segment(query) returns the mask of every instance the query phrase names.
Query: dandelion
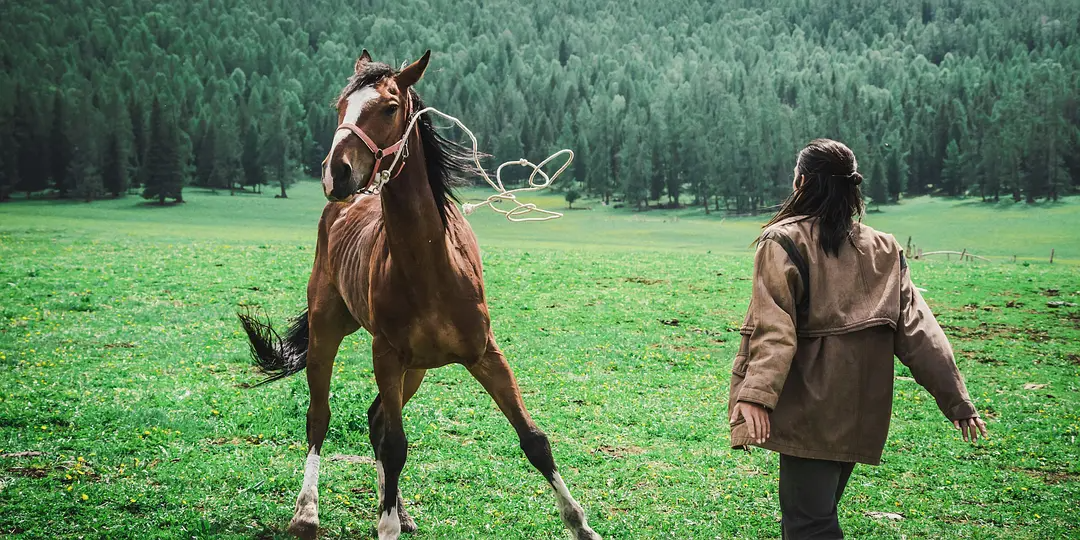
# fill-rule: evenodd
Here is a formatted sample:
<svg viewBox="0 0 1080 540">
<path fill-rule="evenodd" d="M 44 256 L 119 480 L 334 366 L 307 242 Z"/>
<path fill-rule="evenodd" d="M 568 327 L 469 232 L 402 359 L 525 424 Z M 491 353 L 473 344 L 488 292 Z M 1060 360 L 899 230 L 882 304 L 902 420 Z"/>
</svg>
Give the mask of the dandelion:
<svg viewBox="0 0 1080 540">
<path fill-rule="evenodd" d="M 84 501 L 88 500 L 89 496 L 85 494 L 81 494 L 80 498 Z"/>
</svg>

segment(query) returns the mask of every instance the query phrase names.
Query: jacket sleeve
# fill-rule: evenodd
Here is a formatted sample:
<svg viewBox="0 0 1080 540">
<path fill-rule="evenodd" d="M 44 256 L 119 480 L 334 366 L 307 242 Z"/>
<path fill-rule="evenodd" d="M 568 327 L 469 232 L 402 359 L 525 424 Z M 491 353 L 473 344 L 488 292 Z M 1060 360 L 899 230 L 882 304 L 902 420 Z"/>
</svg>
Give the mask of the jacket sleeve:
<svg viewBox="0 0 1080 540">
<path fill-rule="evenodd" d="M 758 247 L 755 259 L 749 322 L 749 350 L 746 375 L 736 401 L 755 403 L 771 410 L 775 408 L 796 352 L 796 312 L 797 296 L 801 291 L 802 286 L 799 272 L 784 249 L 775 240 L 763 240 Z"/>
<path fill-rule="evenodd" d="M 894 341 L 894 352 L 902 363 L 909 368 L 916 382 L 928 390 L 935 399 L 940 410 L 950 420 L 958 420 L 979 416 L 970 399 L 964 382 L 955 363 L 953 352 L 949 342 L 938 322 L 919 292 L 912 283 L 906 264 L 901 264 L 901 298 L 900 314 Z"/>
</svg>

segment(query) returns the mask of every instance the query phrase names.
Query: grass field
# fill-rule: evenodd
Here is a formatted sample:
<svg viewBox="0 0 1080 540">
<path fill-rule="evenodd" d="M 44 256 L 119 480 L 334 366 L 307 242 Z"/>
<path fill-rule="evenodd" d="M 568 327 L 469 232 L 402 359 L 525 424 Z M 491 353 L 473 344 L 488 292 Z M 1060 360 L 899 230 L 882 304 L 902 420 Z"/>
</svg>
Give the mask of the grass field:
<svg viewBox="0 0 1080 540">
<path fill-rule="evenodd" d="M 256 380 L 234 312 L 238 304 L 259 305 L 279 322 L 301 310 L 321 198 L 316 184 L 301 184 L 286 199 L 189 191 L 185 205 L 153 209 L 131 198 L 90 204 L 31 202 L 0 205 L 0 524 L 0 533 L 29 538 L 263 538 L 283 535 L 302 477 L 307 389 L 302 375 L 258 390 L 241 387 Z M 693 210 L 624 213 L 594 206 L 550 223 L 513 225 L 482 209 L 470 219 L 481 240 L 494 325 L 534 416 L 550 436 L 563 475 L 599 533 L 606 538 L 778 538 L 777 457 L 727 449 L 726 384 L 748 295 L 752 241 L 760 220 L 705 218 Z M 1079 536 L 1080 464 L 1080 307 L 1047 308 L 1047 301 L 1080 302 L 1080 242 L 1066 234 L 1080 229 L 1080 200 L 1040 208 L 919 198 L 868 216 L 866 222 L 927 249 L 963 249 L 1017 263 L 913 262 L 913 273 L 950 335 L 973 396 L 989 421 L 992 438 L 974 447 L 961 442 L 899 363 L 893 424 L 882 467 L 857 467 L 841 509 L 841 520 L 851 538 L 1055 538 Z M 555 539 L 565 537 L 547 486 L 521 454 L 512 431 L 479 386 L 458 366 L 433 371 L 406 410 L 410 452 L 402 489 L 420 528 L 413 538 Z M 366 335 L 347 338 L 336 365 L 326 455 L 370 456 L 365 413 L 375 393 Z M 375 469 L 363 459 L 324 462 L 320 485 L 323 538 L 370 538 L 375 518 Z M 871 519 L 871 511 L 899 512 L 901 521 Z M 552 209 L 566 206 L 558 198 L 540 198 Z"/>
</svg>

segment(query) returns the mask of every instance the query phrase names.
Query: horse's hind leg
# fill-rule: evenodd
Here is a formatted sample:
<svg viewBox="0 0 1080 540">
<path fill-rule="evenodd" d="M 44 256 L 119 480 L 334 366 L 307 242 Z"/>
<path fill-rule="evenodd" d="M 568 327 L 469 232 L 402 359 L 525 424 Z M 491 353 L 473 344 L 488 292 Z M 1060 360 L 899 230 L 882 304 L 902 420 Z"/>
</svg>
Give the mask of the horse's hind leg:
<svg viewBox="0 0 1080 540">
<path fill-rule="evenodd" d="M 384 416 L 381 411 L 381 399 L 377 396 L 368 411 L 369 434 L 376 461 L 379 462 L 378 448 L 383 435 L 384 427 Z M 425 370 L 410 369 L 404 374 L 402 406 L 406 404 L 417 391 L 427 371 Z M 414 520 L 406 511 L 399 487 L 397 495 L 397 505 L 401 532 L 410 533 L 418 530 Z M 379 491 L 378 496 L 381 501 L 383 486 L 383 480 L 381 477 L 378 486 Z"/>
<path fill-rule="evenodd" d="M 334 361 L 342 339 L 359 328 L 340 297 L 333 293 L 314 295 L 309 287 L 309 336 L 306 372 L 310 395 L 306 430 L 308 449 L 303 484 L 297 498 L 294 516 L 289 525 L 289 532 L 302 538 L 315 538 L 318 527 L 318 482 L 321 451 L 330 420 L 329 391 Z"/>
<path fill-rule="evenodd" d="M 526 409 L 511 369 L 502 353 L 493 345 L 486 355 L 473 365 L 468 366 L 469 371 L 484 387 L 510 422 L 518 434 L 521 447 L 532 465 L 542 473 L 555 492 L 561 518 L 575 540 L 600 540 L 600 536 L 589 527 L 583 509 L 572 497 L 557 470 L 546 435 L 536 426 Z"/>
</svg>

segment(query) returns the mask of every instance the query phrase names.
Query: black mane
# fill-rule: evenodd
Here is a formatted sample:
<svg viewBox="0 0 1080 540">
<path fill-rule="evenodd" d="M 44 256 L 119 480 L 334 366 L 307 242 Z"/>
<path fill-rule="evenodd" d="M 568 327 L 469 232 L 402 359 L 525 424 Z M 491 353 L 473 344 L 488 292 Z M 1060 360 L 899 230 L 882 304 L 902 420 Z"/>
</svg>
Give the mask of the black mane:
<svg viewBox="0 0 1080 540">
<path fill-rule="evenodd" d="M 424 115 L 417 123 L 426 163 L 428 181 L 444 226 L 447 224 L 447 208 L 460 201 L 454 192 L 454 188 L 463 184 L 466 176 L 478 173 L 470 150 L 459 144 L 445 138 L 437 132 L 429 117 Z M 335 103 L 335 106 L 354 92 L 364 87 L 377 85 L 386 78 L 396 76 L 398 72 L 385 63 L 368 62 L 362 71 L 352 76 Z M 411 87 L 408 91 L 410 110 L 415 113 L 425 108 L 424 102 Z"/>
</svg>

